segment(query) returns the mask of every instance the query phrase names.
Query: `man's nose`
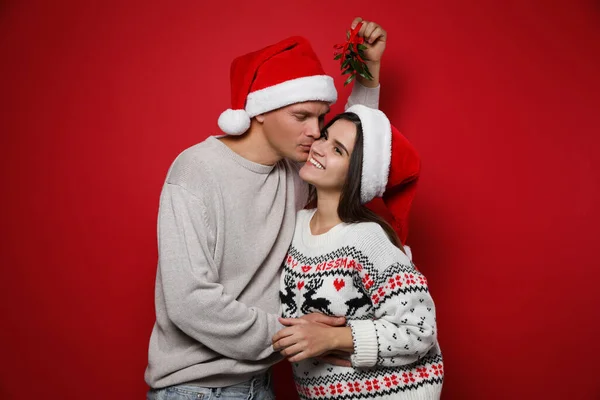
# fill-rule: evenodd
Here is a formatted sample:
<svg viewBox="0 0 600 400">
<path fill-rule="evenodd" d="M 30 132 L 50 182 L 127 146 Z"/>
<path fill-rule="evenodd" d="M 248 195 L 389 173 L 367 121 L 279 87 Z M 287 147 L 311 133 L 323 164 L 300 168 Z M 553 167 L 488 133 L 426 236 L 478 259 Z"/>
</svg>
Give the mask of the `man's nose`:
<svg viewBox="0 0 600 400">
<path fill-rule="evenodd" d="M 313 138 L 315 140 L 319 139 L 321 134 L 319 125 L 318 121 L 316 121 L 311 123 L 309 127 L 307 128 L 306 135 Z"/>
</svg>

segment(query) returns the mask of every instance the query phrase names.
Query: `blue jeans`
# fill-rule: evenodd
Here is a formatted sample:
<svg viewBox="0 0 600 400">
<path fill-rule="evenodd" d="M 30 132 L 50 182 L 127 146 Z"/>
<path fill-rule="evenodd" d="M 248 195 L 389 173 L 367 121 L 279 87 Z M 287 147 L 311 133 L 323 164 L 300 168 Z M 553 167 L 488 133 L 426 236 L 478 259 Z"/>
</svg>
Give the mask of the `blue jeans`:
<svg viewBox="0 0 600 400">
<path fill-rule="evenodd" d="M 161 389 L 151 389 L 147 394 L 147 400 L 240 400 L 274 400 L 275 396 L 271 384 L 270 372 L 256 376 L 248 381 L 238 384 L 230 386 L 217 388 L 210 388 L 187 385 L 180 385 L 172 386 Z"/>
</svg>

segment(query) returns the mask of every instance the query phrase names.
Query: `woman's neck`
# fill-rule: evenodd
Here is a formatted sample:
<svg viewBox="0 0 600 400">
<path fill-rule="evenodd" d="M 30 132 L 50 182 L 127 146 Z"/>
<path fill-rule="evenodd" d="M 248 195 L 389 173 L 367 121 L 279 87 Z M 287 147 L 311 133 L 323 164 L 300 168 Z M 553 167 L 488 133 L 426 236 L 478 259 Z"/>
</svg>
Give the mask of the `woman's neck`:
<svg viewBox="0 0 600 400">
<path fill-rule="evenodd" d="M 324 193 L 321 191 L 317 191 L 317 208 L 315 213 L 310 222 L 311 233 L 315 235 L 326 233 L 332 228 L 342 222 L 338 214 L 339 199 L 341 194 L 339 193 Z"/>
</svg>

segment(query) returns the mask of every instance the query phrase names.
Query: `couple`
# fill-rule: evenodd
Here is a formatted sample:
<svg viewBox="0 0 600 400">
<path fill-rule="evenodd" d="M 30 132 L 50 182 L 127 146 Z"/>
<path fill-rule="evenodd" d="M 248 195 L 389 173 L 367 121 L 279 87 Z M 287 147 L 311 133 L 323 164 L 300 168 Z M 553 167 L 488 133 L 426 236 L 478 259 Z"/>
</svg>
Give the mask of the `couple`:
<svg viewBox="0 0 600 400">
<path fill-rule="evenodd" d="M 414 267 L 402 246 L 406 236 L 406 220 L 420 163 L 413 149 L 377 108 L 379 93 L 379 64 L 385 45 L 385 31 L 375 23 L 364 21 L 358 36 L 366 38 L 368 65 L 374 78 L 371 82 L 359 77 L 348 102 L 348 110 L 323 127 L 324 116 L 338 96 L 331 77 L 326 76 L 307 40 L 295 37 L 235 59 L 231 67 L 232 107 L 219 117 L 219 126 L 228 136 L 212 137 L 180 154 L 171 167 L 161 194 L 158 225 L 159 263 L 156 281 L 156 320 L 150 340 L 148 368 L 144 377 L 151 388 L 147 399 L 273 399 L 269 368 L 285 356 L 292 363 L 299 395 L 303 398 L 397 398 L 420 399 L 439 398 L 442 380 L 442 363 L 435 331 L 434 307 L 423 276 Z M 361 205 L 386 192 L 385 202 L 395 216 L 401 241 L 392 228 Z M 313 210 L 303 210 L 310 199 Z"/>
</svg>

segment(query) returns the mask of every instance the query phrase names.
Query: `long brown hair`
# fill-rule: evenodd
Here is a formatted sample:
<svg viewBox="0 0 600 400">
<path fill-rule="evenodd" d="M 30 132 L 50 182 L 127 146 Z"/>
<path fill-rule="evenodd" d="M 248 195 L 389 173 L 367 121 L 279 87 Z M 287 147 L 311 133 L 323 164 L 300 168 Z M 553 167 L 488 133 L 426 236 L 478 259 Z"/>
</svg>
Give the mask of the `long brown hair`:
<svg viewBox="0 0 600 400">
<path fill-rule="evenodd" d="M 340 219 L 346 223 L 374 222 L 380 225 L 392 243 L 396 246 L 403 250 L 401 242 L 393 228 L 381 217 L 369 209 L 361 203 L 361 189 L 363 154 L 363 133 L 361 121 L 357 115 L 353 113 L 343 113 L 334 117 L 322 130 L 322 132 L 327 130 L 332 124 L 341 119 L 354 123 L 357 132 L 355 146 L 350 158 L 348 172 L 342 191 L 337 211 Z M 316 189 L 311 185 L 310 187 L 309 206 L 315 208 L 317 203 L 317 198 Z"/>
</svg>

